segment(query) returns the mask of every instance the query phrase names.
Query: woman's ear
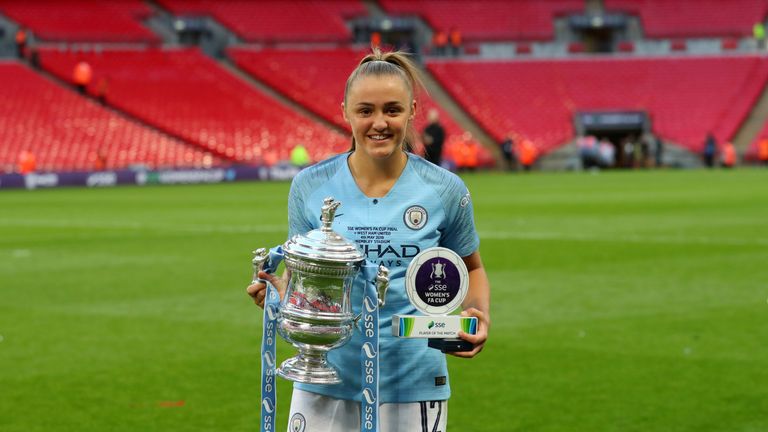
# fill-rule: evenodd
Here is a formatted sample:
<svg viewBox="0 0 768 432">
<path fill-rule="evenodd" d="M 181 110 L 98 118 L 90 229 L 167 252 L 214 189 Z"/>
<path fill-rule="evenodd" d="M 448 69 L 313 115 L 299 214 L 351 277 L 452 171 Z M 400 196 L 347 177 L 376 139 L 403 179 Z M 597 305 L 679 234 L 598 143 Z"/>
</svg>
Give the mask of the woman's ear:
<svg viewBox="0 0 768 432">
<path fill-rule="evenodd" d="M 342 113 L 343 119 L 347 122 L 349 122 L 349 120 L 347 117 L 344 101 L 343 103 L 342 101 L 341 106 Z"/>
<path fill-rule="evenodd" d="M 417 106 L 417 102 L 415 98 L 414 97 L 412 104 L 410 117 L 409 115 L 409 121 L 414 120 L 416 112 Z"/>
</svg>

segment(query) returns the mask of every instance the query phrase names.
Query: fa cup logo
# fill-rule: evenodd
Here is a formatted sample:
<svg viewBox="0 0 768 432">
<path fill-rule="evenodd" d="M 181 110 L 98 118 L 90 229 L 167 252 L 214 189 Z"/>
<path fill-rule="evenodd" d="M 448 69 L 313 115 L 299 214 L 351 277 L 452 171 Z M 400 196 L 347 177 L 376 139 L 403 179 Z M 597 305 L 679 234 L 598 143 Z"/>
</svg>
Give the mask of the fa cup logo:
<svg viewBox="0 0 768 432">
<path fill-rule="evenodd" d="M 430 275 L 431 280 L 432 279 L 440 279 L 444 278 L 445 274 L 444 273 L 445 264 L 438 261 L 439 262 L 433 263 L 432 264 L 432 271 Z"/>
</svg>

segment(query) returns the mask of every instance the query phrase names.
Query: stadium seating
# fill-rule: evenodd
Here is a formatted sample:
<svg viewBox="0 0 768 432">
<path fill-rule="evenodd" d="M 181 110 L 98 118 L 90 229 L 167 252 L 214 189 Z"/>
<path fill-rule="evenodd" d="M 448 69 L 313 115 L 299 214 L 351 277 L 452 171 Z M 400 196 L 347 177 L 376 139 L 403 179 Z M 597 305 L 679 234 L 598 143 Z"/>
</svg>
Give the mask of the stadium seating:
<svg viewBox="0 0 768 432">
<path fill-rule="evenodd" d="M 345 84 L 349 75 L 366 52 L 365 50 L 350 49 L 304 50 L 280 50 L 268 49 L 255 51 L 242 48 L 236 48 L 228 50 L 237 65 L 255 77 L 291 98 L 325 119 L 349 130 L 348 124 L 343 120 L 340 104 L 343 98 Z M 450 147 L 462 139 L 463 130 L 427 93 L 423 93 L 417 98 L 419 106 L 414 127 L 421 132 L 427 123 L 427 113 L 432 109 L 436 109 L 440 115 L 440 120 L 446 130 L 446 145 L 447 155 L 451 154 Z M 493 165 L 493 158 L 487 149 L 480 148 L 480 164 L 485 165 Z M 417 153 L 422 151 L 421 137 L 418 137 Z"/>
<path fill-rule="evenodd" d="M 736 37 L 751 36 L 753 24 L 764 19 L 768 11 L 768 2 L 761 0 L 730 0 L 726 2 L 719 0 L 604 0 L 605 9 L 612 12 L 623 11 L 640 17 L 646 37 L 655 38 L 731 36 Z"/>
<path fill-rule="evenodd" d="M 473 2 L 461 0 L 444 0 L 440 1 L 418 0 L 381 0 L 380 4 L 389 13 L 399 15 L 411 14 L 421 16 L 433 29 L 448 30 L 454 28 L 461 30 L 464 41 L 522 40 L 551 40 L 554 36 L 554 19 L 557 15 L 584 11 L 584 0 L 559 0 L 537 1 L 503 0 L 488 0 L 481 2 Z"/>
<path fill-rule="evenodd" d="M 45 171 L 90 170 L 97 167 L 96 155 L 100 153 L 106 156 L 105 168 L 114 169 L 139 164 L 154 168 L 204 166 L 221 163 L 221 161 L 200 150 L 128 120 L 71 91 L 44 78 L 25 66 L 14 63 L 0 63 L 0 82 L 14 84 L 0 86 L 0 143 L 0 171 L 10 172 L 14 170 L 17 159 L 22 151 L 30 151 L 36 156 L 38 170 Z"/>
<path fill-rule="evenodd" d="M 757 99 L 768 78 L 768 59 L 758 56 L 734 56 L 730 57 L 683 57 L 551 60 L 475 63 L 452 61 L 430 63 L 429 69 L 480 123 L 498 139 L 511 132 L 532 139 L 542 151 L 547 152 L 565 143 L 574 136 L 573 114 L 581 110 L 646 110 L 651 117 L 654 130 L 664 138 L 695 151 L 700 150 L 705 134 L 711 130 L 720 141 L 731 138 Z"/>
<path fill-rule="evenodd" d="M 221 67 L 196 49 L 168 50 L 123 50 L 84 54 L 50 50 L 41 50 L 40 57 L 43 66 L 67 81 L 77 60 L 84 59 L 93 66 L 94 80 L 88 91 L 95 92 L 101 79 L 109 79 L 108 101 L 117 107 L 173 135 L 198 144 L 201 148 L 223 157 L 245 163 L 274 163 L 281 160 L 288 160 L 290 151 L 297 144 L 304 144 L 315 159 L 348 147 L 348 140 L 343 135 L 300 115 L 256 90 Z"/>
<path fill-rule="evenodd" d="M 246 0 L 232 1 L 202 0 L 162 0 L 158 2 L 175 15 L 210 15 L 246 41 L 253 42 L 299 41 L 308 42 L 327 42 L 331 41 L 346 42 L 351 39 L 351 34 L 345 23 L 345 19 L 367 13 L 360 0 L 299 0 L 288 3 L 278 0 L 270 0 L 250 1 Z"/>
<path fill-rule="evenodd" d="M 140 42 L 144 43 L 159 42 L 159 38 L 141 24 L 142 20 L 150 15 L 151 11 L 142 0 L 103 1 L 83 0 L 0 0 L 0 13 L 32 30 L 38 39 L 46 41 L 91 42 Z"/>
</svg>

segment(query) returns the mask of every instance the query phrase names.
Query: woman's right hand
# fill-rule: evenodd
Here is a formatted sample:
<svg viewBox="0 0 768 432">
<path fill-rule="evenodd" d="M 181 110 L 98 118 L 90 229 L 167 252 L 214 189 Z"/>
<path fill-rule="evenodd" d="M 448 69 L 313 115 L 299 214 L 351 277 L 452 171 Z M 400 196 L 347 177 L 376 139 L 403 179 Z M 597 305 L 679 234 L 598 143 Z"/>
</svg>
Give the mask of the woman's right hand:
<svg viewBox="0 0 768 432">
<path fill-rule="evenodd" d="M 254 281 L 254 283 L 248 286 L 246 290 L 248 294 L 253 300 L 255 304 L 262 308 L 264 307 L 265 299 L 267 292 L 267 287 L 265 283 Z M 283 298 L 287 285 L 287 280 L 283 278 L 277 277 L 269 273 L 261 271 L 257 275 L 259 279 L 265 280 L 272 284 L 277 290 L 281 299 Z"/>
</svg>

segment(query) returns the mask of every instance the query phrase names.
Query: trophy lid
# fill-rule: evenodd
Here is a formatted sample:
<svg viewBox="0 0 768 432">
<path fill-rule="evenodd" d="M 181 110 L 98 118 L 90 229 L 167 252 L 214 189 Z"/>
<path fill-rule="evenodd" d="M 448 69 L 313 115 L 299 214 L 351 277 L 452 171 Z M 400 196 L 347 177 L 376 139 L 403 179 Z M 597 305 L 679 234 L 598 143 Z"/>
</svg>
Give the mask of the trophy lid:
<svg viewBox="0 0 768 432">
<path fill-rule="evenodd" d="M 331 229 L 336 210 L 342 203 L 329 197 L 324 199 L 321 216 L 322 226 L 305 234 L 296 234 L 284 244 L 283 250 L 286 255 L 302 260 L 322 261 L 340 263 L 355 263 L 363 261 L 365 257 L 354 244 Z"/>
</svg>

